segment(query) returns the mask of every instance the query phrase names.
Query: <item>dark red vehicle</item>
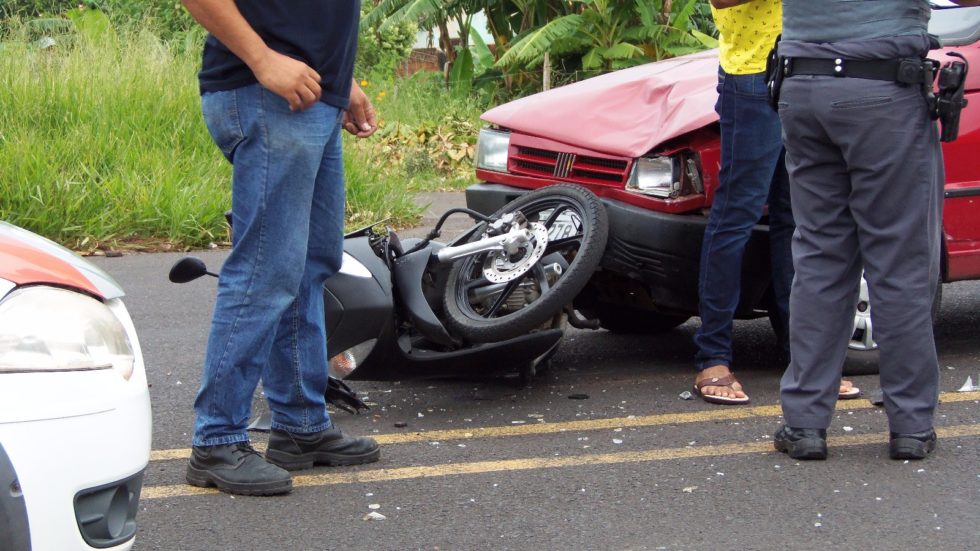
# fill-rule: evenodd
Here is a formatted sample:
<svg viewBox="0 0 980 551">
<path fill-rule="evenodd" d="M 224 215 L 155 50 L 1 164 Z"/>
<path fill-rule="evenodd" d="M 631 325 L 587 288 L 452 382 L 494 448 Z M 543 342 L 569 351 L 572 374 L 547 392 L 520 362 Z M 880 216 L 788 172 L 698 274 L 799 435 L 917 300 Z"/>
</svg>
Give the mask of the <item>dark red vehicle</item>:
<svg viewBox="0 0 980 551">
<path fill-rule="evenodd" d="M 575 301 L 576 309 L 611 331 L 647 333 L 671 329 L 697 314 L 698 265 L 703 233 L 717 184 L 720 159 L 719 128 L 715 111 L 718 51 L 707 51 L 608 74 L 508 103 L 486 112 L 482 118 L 491 125 L 481 131 L 477 153 L 477 183 L 466 191 L 467 206 L 484 213 L 493 212 L 526 191 L 558 183 L 574 183 L 587 188 L 601 198 L 609 217 L 609 238 L 600 268 Z M 935 5 L 929 31 L 939 37 L 944 47 L 929 56 L 943 63 L 953 60 L 945 53 L 957 50 L 975 70 L 967 75 L 966 96 L 969 103 L 962 113 L 958 140 L 943 144 L 946 171 L 941 281 L 946 282 L 980 278 L 980 100 L 980 8 L 942 9 Z M 745 252 L 740 303 L 735 316 L 743 319 L 766 316 L 771 301 L 767 219 L 762 213 Z M 877 360 L 866 287 L 862 282 L 846 374 L 877 371 Z"/>
</svg>

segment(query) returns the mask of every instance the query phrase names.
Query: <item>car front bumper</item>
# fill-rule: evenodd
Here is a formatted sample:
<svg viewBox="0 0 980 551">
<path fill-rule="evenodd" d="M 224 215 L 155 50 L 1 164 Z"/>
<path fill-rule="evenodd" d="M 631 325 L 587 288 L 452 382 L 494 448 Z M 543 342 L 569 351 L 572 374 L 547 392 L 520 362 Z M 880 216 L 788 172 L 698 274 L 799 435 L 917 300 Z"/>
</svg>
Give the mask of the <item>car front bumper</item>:
<svg viewBox="0 0 980 551">
<path fill-rule="evenodd" d="M 699 212 L 688 214 L 672 214 L 638 207 L 604 197 L 599 197 L 608 212 L 609 236 L 601 265 L 602 277 L 613 277 L 643 288 L 642 306 L 632 302 L 638 299 L 636 292 L 616 293 L 611 287 L 630 287 L 621 285 L 613 286 L 601 283 L 605 279 L 593 278 L 598 283 L 588 288 L 602 294 L 599 300 L 633 306 L 641 306 L 663 312 L 696 315 L 698 310 L 698 274 L 702 241 L 708 218 Z M 736 316 L 742 318 L 757 317 L 765 313 L 767 292 L 770 281 L 768 226 L 759 224 L 753 230 L 743 257 L 741 296 Z M 492 214 L 514 199 L 530 190 L 499 184 L 480 182 L 466 189 L 466 207 L 488 215 Z"/>
<path fill-rule="evenodd" d="M 0 408 L 0 439 L 23 497 L 32 549 L 129 549 L 133 545 L 136 531 L 135 518 L 144 471 L 148 463 L 151 444 L 151 419 L 149 393 L 144 382 L 124 380 L 111 370 L 90 372 L 6 374 L 2 376 L 0 396 L 7 404 L 26 401 L 60 403 L 50 415 L 25 417 L 14 412 L 32 408 Z M 46 391 L 43 397 L 37 395 L 39 388 Z"/>
</svg>

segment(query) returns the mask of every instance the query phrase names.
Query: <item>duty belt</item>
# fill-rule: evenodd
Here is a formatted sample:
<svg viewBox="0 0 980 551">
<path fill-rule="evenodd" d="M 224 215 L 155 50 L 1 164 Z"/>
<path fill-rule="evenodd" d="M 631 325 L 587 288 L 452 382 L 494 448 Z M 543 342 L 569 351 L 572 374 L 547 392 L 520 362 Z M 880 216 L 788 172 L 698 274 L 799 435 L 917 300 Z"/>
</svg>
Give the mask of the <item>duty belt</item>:
<svg viewBox="0 0 980 551">
<path fill-rule="evenodd" d="M 841 58 L 817 58 L 794 57 L 790 58 L 780 58 L 784 78 L 802 75 L 835 76 L 915 84 L 932 83 L 935 67 L 931 60 L 919 58 L 887 59 L 879 60 L 849 60 Z"/>
</svg>

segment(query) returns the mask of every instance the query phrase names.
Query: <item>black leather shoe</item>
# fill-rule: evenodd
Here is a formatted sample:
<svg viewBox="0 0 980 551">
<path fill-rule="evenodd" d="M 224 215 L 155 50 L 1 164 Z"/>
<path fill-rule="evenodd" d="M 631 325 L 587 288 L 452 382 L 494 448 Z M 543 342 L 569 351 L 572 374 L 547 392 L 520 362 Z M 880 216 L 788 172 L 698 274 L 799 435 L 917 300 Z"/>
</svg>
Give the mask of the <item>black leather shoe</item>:
<svg viewBox="0 0 980 551">
<path fill-rule="evenodd" d="M 777 451 L 786 453 L 794 459 L 809 460 L 823 460 L 827 458 L 828 453 L 826 439 L 826 429 L 806 429 L 794 428 L 783 425 L 774 436 L 774 446 Z"/>
<path fill-rule="evenodd" d="M 205 447 L 193 447 L 186 474 L 186 481 L 193 486 L 204 487 L 215 487 L 227 493 L 245 495 L 274 495 L 291 492 L 292 482 L 288 472 L 268 462 L 246 442 L 234 444 Z"/>
<path fill-rule="evenodd" d="M 266 458 L 269 462 L 291 471 L 311 468 L 315 465 L 339 466 L 363 464 L 378 461 L 380 457 L 380 450 L 376 440 L 366 437 L 351 437 L 344 434 L 338 429 L 330 429 L 319 433 L 307 434 L 290 433 L 273 429 L 270 434 Z"/>
<path fill-rule="evenodd" d="M 933 428 L 929 430 L 917 433 L 911 433 L 903 434 L 890 432 L 889 454 L 892 459 L 915 460 L 923 459 L 931 452 L 935 449 L 937 442 L 937 436 Z"/>
</svg>

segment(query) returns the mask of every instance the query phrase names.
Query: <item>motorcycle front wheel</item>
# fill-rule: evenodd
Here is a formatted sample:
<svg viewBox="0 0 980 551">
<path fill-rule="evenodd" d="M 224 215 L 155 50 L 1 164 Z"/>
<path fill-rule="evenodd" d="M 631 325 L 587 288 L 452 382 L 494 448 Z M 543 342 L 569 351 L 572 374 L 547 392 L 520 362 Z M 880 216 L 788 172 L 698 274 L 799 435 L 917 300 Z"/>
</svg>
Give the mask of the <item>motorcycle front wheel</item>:
<svg viewBox="0 0 980 551">
<path fill-rule="evenodd" d="M 541 223 L 547 229 L 547 241 L 543 253 L 530 268 L 520 265 L 520 253 L 515 260 L 502 251 L 491 251 L 464 258 L 456 262 L 450 271 L 444 297 L 444 308 L 447 324 L 452 332 L 470 342 L 493 342 L 516 337 L 536 329 L 558 313 L 582 290 L 601 261 L 608 235 L 608 221 L 604 207 L 594 194 L 583 188 L 572 185 L 553 185 L 530 192 L 509 203 L 493 215 L 494 219 L 519 210 L 530 223 Z M 498 273 L 511 267 L 515 270 L 527 270 L 522 275 L 505 283 L 487 280 L 488 269 Z M 484 236 L 485 227 L 470 234 L 469 241 L 479 240 Z"/>
</svg>

